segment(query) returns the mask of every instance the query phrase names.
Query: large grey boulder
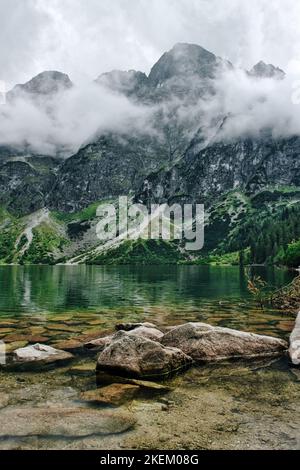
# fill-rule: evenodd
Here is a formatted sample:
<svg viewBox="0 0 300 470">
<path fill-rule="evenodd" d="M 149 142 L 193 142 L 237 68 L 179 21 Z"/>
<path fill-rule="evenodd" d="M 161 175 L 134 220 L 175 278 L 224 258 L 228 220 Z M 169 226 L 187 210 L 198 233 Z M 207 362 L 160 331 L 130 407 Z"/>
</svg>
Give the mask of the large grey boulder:
<svg viewBox="0 0 300 470">
<path fill-rule="evenodd" d="M 288 347 L 285 341 L 276 338 L 249 333 L 242 332 L 226 328 L 216 327 L 201 323 L 188 323 L 177 327 L 165 334 L 161 341 L 164 346 L 175 346 L 198 362 L 207 362 L 224 360 L 238 358 L 252 358 L 279 355 L 283 353 Z"/>
<path fill-rule="evenodd" d="M 192 363 L 192 359 L 180 350 L 172 347 L 166 347 L 157 342 L 138 336 L 131 335 L 126 332 L 120 331 L 115 335 L 111 344 L 104 349 L 99 355 L 97 363 L 97 370 L 107 371 L 113 373 L 140 378 L 161 377 L 175 372 L 186 367 Z"/>
<path fill-rule="evenodd" d="M 290 337 L 290 344 L 289 353 L 291 360 L 294 365 L 300 365 L 300 311 L 297 317 L 294 329 Z"/>
</svg>

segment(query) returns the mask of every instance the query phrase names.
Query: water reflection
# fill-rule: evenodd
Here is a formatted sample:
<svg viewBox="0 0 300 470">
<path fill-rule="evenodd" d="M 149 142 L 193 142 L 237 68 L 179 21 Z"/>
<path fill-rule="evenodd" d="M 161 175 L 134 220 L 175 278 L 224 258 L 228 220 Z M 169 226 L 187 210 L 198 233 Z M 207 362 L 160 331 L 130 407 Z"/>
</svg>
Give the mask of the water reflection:
<svg viewBox="0 0 300 470">
<path fill-rule="evenodd" d="M 237 267 L 187 266 L 124 266 L 120 267 L 92 266 L 1 266 L 0 271 L 0 313 L 55 312 L 73 310 L 87 310 L 94 311 L 100 308 L 143 307 L 161 305 L 172 306 L 177 305 L 199 307 L 209 301 L 219 302 L 221 300 L 239 300 L 248 298 L 247 285 L 247 279 L 244 270 Z M 256 268 L 257 272 L 272 285 L 279 286 L 290 281 L 294 275 L 284 270 L 268 268 Z"/>
</svg>

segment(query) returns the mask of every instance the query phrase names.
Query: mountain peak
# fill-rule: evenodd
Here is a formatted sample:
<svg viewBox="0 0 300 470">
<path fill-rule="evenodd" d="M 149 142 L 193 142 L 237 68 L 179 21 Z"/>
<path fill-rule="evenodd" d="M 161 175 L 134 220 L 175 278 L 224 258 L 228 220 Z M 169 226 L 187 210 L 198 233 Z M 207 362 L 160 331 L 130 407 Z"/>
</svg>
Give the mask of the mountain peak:
<svg viewBox="0 0 300 470">
<path fill-rule="evenodd" d="M 8 98 L 13 98 L 18 95 L 23 93 L 33 95 L 31 96 L 42 95 L 52 95 L 65 90 L 70 89 L 73 85 L 70 79 L 66 74 L 56 71 L 44 71 L 31 79 L 31 80 L 23 84 L 16 85 L 8 94 Z"/>
<path fill-rule="evenodd" d="M 214 78 L 218 65 L 232 65 L 227 62 L 219 58 L 199 45 L 186 43 L 177 43 L 170 51 L 165 53 L 154 66 L 151 71 L 149 77 L 150 82 L 155 86 L 158 86 L 170 79 L 175 77 L 195 75 L 202 79 L 209 79 Z"/>
<path fill-rule="evenodd" d="M 285 77 L 285 72 L 281 69 L 278 67 L 276 67 L 272 64 L 267 64 L 263 61 L 260 61 L 250 70 L 249 75 L 255 78 L 274 78 L 280 80 L 284 79 Z"/>
<path fill-rule="evenodd" d="M 135 93 L 142 87 L 147 84 L 148 80 L 147 75 L 139 71 L 132 70 L 126 71 L 117 70 L 113 70 L 113 71 L 101 74 L 95 81 L 98 84 L 115 92 L 124 94 L 129 96 Z"/>
</svg>

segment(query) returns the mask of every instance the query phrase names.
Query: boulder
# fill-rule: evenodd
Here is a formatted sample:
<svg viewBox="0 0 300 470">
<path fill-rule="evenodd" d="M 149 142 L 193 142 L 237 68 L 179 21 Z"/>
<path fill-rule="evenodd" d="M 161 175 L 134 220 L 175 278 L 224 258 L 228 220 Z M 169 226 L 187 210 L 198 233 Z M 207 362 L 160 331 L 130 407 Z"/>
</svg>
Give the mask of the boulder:
<svg viewBox="0 0 300 470">
<path fill-rule="evenodd" d="M 119 406 L 126 402 L 126 401 L 131 400 L 136 396 L 140 389 L 140 387 L 136 385 L 130 384 L 115 383 L 104 387 L 93 390 L 88 391 L 81 394 L 81 399 L 85 401 L 100 404 L 110 405 L 115 406 Z"/>
<path fill-rule="evenodd" d="M 131 330 L 126 331 L 128 335 L 138 336 L 146 338 L 154 341 L 158 341 L 165 335 L 161 331 L 154 327 L 146 326 L 147 324 L 142 325 L 144 326 L 139 326 Z M 85 349 L 95 349 L 98 351 L 102 351 L 106 347 L 110 345 L 113 340 L 114 342 L 115 335 L 111 335 L 103 337 L 90 341 L 84 344 Z"/>
<path fill-rule="evenodd" d="M 177 327 L 165 334 L 161 341 L 163 345 L 172 347 L 175 346 L 179 348 L 186 354 L 193 358 L 197 362 L 208 362 L 239 358 L 252 358 L 281 355 L 287 348 L 287 343 L 281 339 L 249 333 L 242 332 L 226 328 L 216 327 L 201 323 L 188 323 Z"/>
<path fill-rule="evenodd" d="M 172 347 L 166 347 L 157 342 L 138 336 L 131 335 L 126 332 L 119 331 L 114 337 L 110 345 L 105 348 L 99 355 L 97 363 L 97 369 L 108 372 L 138 378 L 162 377 L 186 367 L 192 363 L 192 359 L 180 350 Z"/>
<path fill-rule="evenodd" d="M 290 337 L 290 344 L 289 353 L 291 360 L 294 365 L 300 365 L 300 311 L 297 317 L 294 329 Z"/>
<path fill-rule="evenodd" d="M 53 347 L 41 344 L 34 344 L 36 345 L 29 346 L 15 350 L 13 353 L 13 362 L 19 364 L 24 364 L 41 363 L 46 364 L 55 363 L 73 358 L 73 355 L 67 352 L 53 348 Z"/>
</svg>

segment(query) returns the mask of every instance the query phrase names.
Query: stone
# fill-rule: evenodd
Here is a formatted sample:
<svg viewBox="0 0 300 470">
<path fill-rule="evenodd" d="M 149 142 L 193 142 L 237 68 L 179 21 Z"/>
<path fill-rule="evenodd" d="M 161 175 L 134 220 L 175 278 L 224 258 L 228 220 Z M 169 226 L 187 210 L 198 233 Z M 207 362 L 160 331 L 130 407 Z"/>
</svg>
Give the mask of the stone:
<svg viewBox="0 0 300 470">
<path fill-rule="evenodd" d="M 13 353 L 13 359 L 14 363 L 20 364 L 29 363 L 43 363 L 45 364 L 54 363 L 67 360 L 73 358 L 73 355 L 67 352 L 53 348 L 49 346 L 41 344 L 34 344 L 36 345 L 29 346 L 15 350 Z"/>
<path fill-rule="evenodd" d="M 57 341 L 51 344 L 51 346 L 57 349 L 68 351 L 73 351 L 82 348 L 83 344 L 84 343 L 82 343 L 76 339 L 70 339 L 68 340 L 63 340 Z"/>
<path fill-rule="evenodd" d="M 167 385 L 150 381 L 148 380 L 143 380 L 135 379 L 127 377 L 122 376 L 124 377 L 109 374 L 109 373 L 101 371 L 97 371 L 96 377 L 98 386 L 103 386 L 108 384 L 117 383 L 130 384 L 139 386 L 142 390 L 146 391 L 166 393 L 174 389 Z"/>
<path fill-rule="evenodd" d="M 140 389 L 140 387 L 136 385 L 128 384 L 124 384 L 116 383 L 100 388 L 82 393 L 81 396 L 82 400 L 95 403 L 115 406 L 119 406 L 132 399 L 136 396 Z"/>
<path fill-rule="evenodd" d="M 293 364 L 297 366 L 300 365 L 300 311 L 297 316 L 294 328 L 290 337 L 290 341 L 289 354 L 291 360 Z"/>
<path fill-rule="evenodd" d="M 11 406 L 1 410 L 0 416 L 0 437 L 30 437 L 37 436 L 58 437 L 62 436 L 67 437 L 83 437 L 95 435 L 99 435 L 103 436 L 123 433 L 133 428 L 135 423 L 135 419 L 131 413 L 117 410 L 101 410 L 77 407 L 68 408 L 60 407 L 23 407 Z"/>
<path fill-rule="evenodd" d="M 136 378 L 162 377 L 168 375 L 186 367 L 192 363 L 192 359 L 180 350 L 172 347 L 166 347 L 157 342 L 138 336 L 129 335 L 127 332 L 119 331 L 114 337 L 112 342 L 99 354 L 97 362 L 97 370 L 100 370 Z"/>
<path fill-rule="evenodd" d="M 142 388 L 143 389 L 151 391 L 164 392 L 168 392 L 172 390 L 172 387 L 171 387 L 153 382 L 149 381 L 138 380 L 136 379 L 132 379 L 131 378 L 130 383 L 135 384 Z"/>
<path fill-rule="evenodd" d="M 287 349 L 287 343 L 283 340 L 272 337 L 242 332 L 226 328 L 216 327 L 202 323 L 188 323 L 177 327 L 165 334 L 161 341 L 163 345 L 172 347 L 173 346 L 180 348 L 183 352 L 191 357 L 197 362 L 207 362 L 225 360 L 237 358 L 255 358 L 282 355 Z"/>
</svg>

